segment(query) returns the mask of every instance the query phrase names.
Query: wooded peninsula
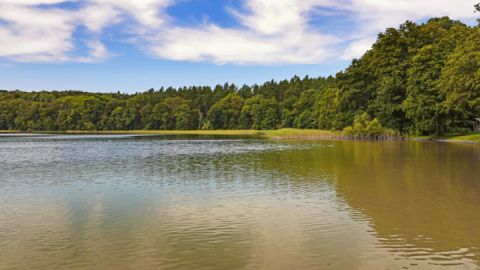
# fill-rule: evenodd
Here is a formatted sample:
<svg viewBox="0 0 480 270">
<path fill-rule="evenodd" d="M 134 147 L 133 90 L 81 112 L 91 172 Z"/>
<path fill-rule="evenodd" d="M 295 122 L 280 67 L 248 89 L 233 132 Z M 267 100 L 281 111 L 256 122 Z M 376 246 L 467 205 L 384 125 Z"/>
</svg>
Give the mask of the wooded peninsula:
<svg viewBox="0 0 480 270">
<path fill-rule="evenodd" d="M 36 92 L 12 91 L 0 91 L 0 130 L 49 131 L 83 130 L 88 131 L 119 130 L 180 130 L 253 129 L 258 130 L 288 128 L 339 130 L 347 134 L 381 135 L 386 133 L 395 134 L 424 135 L 471 132 L 474 118 L 480 118 L 480 26 L 473 27 L 447 17 L 431 19 L 423 25 L 408 21 L 397 29 L 391 28 L 380 34 L 372 48 L 359 59 L 355 59 L 347 69 L 329 77 L 305 78 L 294 77 L 289 80 L 267 82 L 261 85 L 239 86 L 227 83 L 213 87 L 203 86 L 151 89 L 145 92 L 132 94 L 116 93 L 94 93 L 75 91 L 46 91 Z"/>
</svg>

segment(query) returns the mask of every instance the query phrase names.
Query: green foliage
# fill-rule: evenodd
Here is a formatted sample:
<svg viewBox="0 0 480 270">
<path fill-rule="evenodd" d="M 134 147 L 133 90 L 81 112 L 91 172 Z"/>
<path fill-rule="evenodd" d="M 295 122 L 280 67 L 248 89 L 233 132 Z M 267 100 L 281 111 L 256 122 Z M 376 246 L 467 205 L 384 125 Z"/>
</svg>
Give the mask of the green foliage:
<svg viewBox="0 0 480 270">
<path fill-rule="evenodd" d="M 293 105 L 293 109 L 292 111 L 294 116 L 294 127 L 298 128 L 309 129 L 316 128 L 316 120 L 313 112 L 316 95 L 317 94 L 315 90 L 308 90 L 308 91 L 301 93 L 297 100 Z"/>
<path fill-rule="evenodd" d="M 470 126 L 469 123 L 473 118 L 480 117 L 480 51 L 479 47 L 480 41 L 480 29 L 476 28 L 467 36 L 466 41 L 462 43 L 462 46 L 457 46 L 455 50 L 450 54 L 443 69 L 441 78 L 439 82 L 439 89 L 445 97 L 445 101 L 442 103 L 442 107 L 446 112 L 452 128 L 458 128 Z"/>
<path fill-rule="evenodd" d="M 144 111 L 145 115 L 143 118 L 147 122 L 146 127 L 148 129 L 155 129 L 170 130 L 175 129 L 184 130 L 199 129 L 199 113 L 198 109 L 192 108 L 192 102 L 188 100 L 185 100 L 179 97 L 169 97 L 154 106 L 150 113 L 150 106 L 143 107 L 141 111 Z"/>
<path fill-rule="evenodd" d="M 245 104 L 241 111 L 241 127 L 247 129 L 255 129 L 259 130 L 264 129 L 274 129 L 278 128 L 280 117 L 280 111 L 277 103 L 275 99 L 271 98 L 266 98 L 260 95 L 257 95 L 246 100 Z"/>
<path fill-rule="evenodd" d="M 445 62 L 447 57 L 462 39 L 467 28 L 459 24 L 452 24 L 444 19 L 437 21 L 432 21 L 432 25 L 427 32 L 433 32 L 436 40 L 434 43 L 423 46 L 412 59 L 410 67 L 408 71 L 407 92 L 407 96 L 403 103 L 403 108 L 407 116 L 413 123 L 411 127 L 413 133 L 420 135 L 431 134 L 440 134 L 446 131 L 448 123 L 443 108 L 442 103 L 445 99 L 444 93 L 440 91 L 438 85 Z"/>
<path fill-rule="evenodd" d="M 235 93 L 233 93 L 228 95 L 222 99 L 218 102 L 214 104 L 208 112 L 208 120 L 210 124 L 213 129 L 235 129 L 239 128 L 239 122 L 241 111 L 243 106 L 244 100 L 241 96 Z"/>
<path fill-rule="evenodd" d="M 474 5 L 475 9 L 475 12 L 480 12 L 480 3 L 478 3 Z M 480 19 L 477 19 L 477 20 L 479 23 L 480 25 Z"/>
<path fill-rule="evenodd" d="M 366 113 L 361 113 L 356 115 L 354 121 L 353 126 L 348 126 L 343 129 L 343 134 L 346 136 L 358 138 L 376 139 L 384 136 L 386 131 L 381 124 L 377 118 L 370 120 L 370 116 Z"/>
<path fill-rule="evenodd" d="M 345 114 L 340 112 L 340 98 L 341 100 L 340 91 L 337 87 L 328 87 L 320 94 L 317 97 L 314 104 L 314 115 L 315 113 L 317 127 L 321 129 L 333 129 L 338 130 L 342 129 L 347 121 L 345 118 Z"/>
</svg>

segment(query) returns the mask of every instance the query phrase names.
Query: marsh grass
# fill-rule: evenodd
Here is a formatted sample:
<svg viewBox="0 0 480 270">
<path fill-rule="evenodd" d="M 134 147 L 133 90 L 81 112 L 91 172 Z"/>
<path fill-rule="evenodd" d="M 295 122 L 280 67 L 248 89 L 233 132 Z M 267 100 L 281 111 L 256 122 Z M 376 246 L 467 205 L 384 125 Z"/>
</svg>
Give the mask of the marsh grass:
<svg viewBox="0 0 480 270">
<path fill-rule="evenodd" d="M 345 139 L 350 140 L 355 140 L 355 138 L 347 135 L 341 131 L 337 131 L 310 129 L 304 129 L 284 128 L 286 129 L 270 130 L 136 130 L 114 131 L 78 131 L 74 130 L 66 131 L 37 131 L 31 133 L 42 134 L 120 134 L 155 135 L 175 136 L 180 135 L 213 136 L 227 136 L 263 138 L 274 140 L 301 139 L 310 140 L 335 140 L 333 139 L 341 140 Z M 433 140 L 457 142 L 467 142 L 480 143 L 480 134 L 471 134 L 469 135 L 448 135 L 440 137 L 430 136 L 405 137 L 408 139 Z M 0 130 L 0 134 L 8 134 L 21 133 L 19 130 Z M 403 138 L 399 134 L 395 134 L 395 136 L 387 136 L 387 138 Z"/>
<path fill-rule="evenodd" d="M 333 139 L 340 136 L 339 132 L 323 130 L 305 129 L 281 129 L 277 130 L 142 130 L 120 131 L 67 131 L 61 133 L 72 134 L 135 134 L 158 135 L 193 135 L 216 136 L 247 136 L 272 139 L 303 139 L 301 138 L 310 139 Z"/>
<path fill-rule="evenodd" d="M 465 135 L 453 134 L 445 134 L 447 135 L 439 136 L 432 135 L 430 136 L 419 136 L 407 137 L 408 139 L 419 140 L 434 141 L 451 142 L 476 143 L 480 143 L 480 134 L 469 134 Z"/>
<path fill-rule="evenodd" d="M 451 136 L 447 136 L 445 139 L 449 141 L 458 141 L 473 142 L 480 143 L 480 134 L 471 134 L 469 135 Z"/>
</svg>

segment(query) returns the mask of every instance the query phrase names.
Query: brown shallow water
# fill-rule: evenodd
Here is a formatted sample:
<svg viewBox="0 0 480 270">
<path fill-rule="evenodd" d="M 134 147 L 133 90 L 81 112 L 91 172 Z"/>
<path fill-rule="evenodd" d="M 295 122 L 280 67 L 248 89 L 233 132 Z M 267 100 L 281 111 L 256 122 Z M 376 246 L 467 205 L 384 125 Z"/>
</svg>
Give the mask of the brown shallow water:
<svg viewBox="0 0 480 270">
<path fill-rule="evenodd" d="M 349 142 L 345 141 L 295 142 L 276 142 L 257 140 L 235 140 L 113 136 L 55 136 L 42 138 L 0 138 L 0 269 L 480 269 L 480 146 L 417 142 Z"/>
</svg>

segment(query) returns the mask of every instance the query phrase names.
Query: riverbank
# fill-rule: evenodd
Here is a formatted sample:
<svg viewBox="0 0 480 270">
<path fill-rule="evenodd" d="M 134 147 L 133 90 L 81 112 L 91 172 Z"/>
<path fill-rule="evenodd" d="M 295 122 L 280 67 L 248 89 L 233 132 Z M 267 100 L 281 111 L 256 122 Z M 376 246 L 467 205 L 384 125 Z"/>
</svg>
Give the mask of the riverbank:
<svg viewBox="0 0 480 270">
<path fill-rule="evenodd" d="M 479 144 L 480 144 L 480 134 L 470 134 L 466 135 L 455 135 L 435 136 L 431 136 L 409 137 L 405 138 L 408 140 L 408 139 L 420 141 L 432 141 L 437 142 L 458 143 Z"/>
<path fill-rule="evenodd" d="M 277 130 L 143 130 L 121 131 L 67 131 L 62 134 L 134 134 L 157 135 L 168 135 L 172 136 L 179 135 L 189 135 L 212 136 L 245 136 L 263 138 L 275 140 L 288 139 L 336 139 L 342 137 L 340 132 L 324 130 L 306 129 L 281 129 Z"/>
<path fill-rule="evenodd" d="M 313 140 L 318 139 L 338 139 L 343 137 L 340 132 L 324 130 L 306 129 L 280 129 L 278 130 L 139 130 L 117 131 L 78 131 L 74 130 L 66 131 L 36 131 L 31 133 L 42 134 L 100 134 L 110 135 L 113 134 L 152 135 L 163 135 L 167 136 L 186 135 L 213 136 L 242 136 L 263 138 L 275 140 L 288 139 L 309 139 Z M 24 134 L 18 131 L 0 131 L 0 134 Z"/>
<path fill-rule="evenodd" d="M 290 139 L 309 140 L 325 140 L 348 139 L 348 137 L 344 136 L 341 131 L 336 131 L 309 129 L 297 129 L 287 128 L 289 129 L 267 130 L 139 130 L 117 131 L 41 131 L 31 132 L 31 134 L 98 134 L 102 134 L 109 135 L 107 134 L 156 135 L 175 136 L 179 135 L 218 136 L 242 136 L 262 138 L 274 140 L 286 140 Z M 437 136 L 413 137 L 406 137 L 406 139 L 445 142 L 480 144 L 480 134 L 471 134 L 469 135 L 452 135 L 439 137 Z M 27 134 L 23 132 L 8 130 L 0 130 L 0 134 Z"/>
<path fill-rule="evenodd" d="M 461 143 L 480 144 L 480 134 L 470 134 L 468 135 L 455 135 L 437 136 L 433 136 L 421 137 L 415 139 L 422 140 L 426 140 L 444 142 Z"/>
<path fill-rule="evenodd" d="M 459 136 L 454 136 L 448 139 L 451 141 L 466 141 L 471 142 L 480 143 L 480 134 L 473 134 L 469 135 Z"/>
</svg>

